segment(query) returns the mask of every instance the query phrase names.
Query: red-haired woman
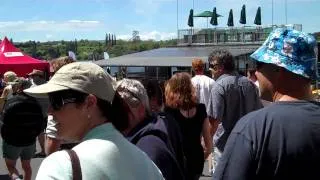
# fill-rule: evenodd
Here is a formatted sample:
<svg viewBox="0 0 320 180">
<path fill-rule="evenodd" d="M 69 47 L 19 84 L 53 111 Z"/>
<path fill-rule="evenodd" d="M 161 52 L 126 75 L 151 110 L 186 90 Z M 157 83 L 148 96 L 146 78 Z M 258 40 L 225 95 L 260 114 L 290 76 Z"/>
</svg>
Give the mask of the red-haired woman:
<svg viewBox="0 0 320 180">
<path fill-rule="evenodd" d="M 208 156 L 211 152 L 212 146 L 212 139 L 210 133 L 209 121 L 207 117 L 206 109 L 204 104 L 199 104 L 196 95 L 195 90 L 192 84 L 191 80 L 191 76 L 187 73 L 178 73 L 174 75 L 169 79 L 166 85 L 165 90 L 166 107 L 165 111 L 173 116 L 179 125 L 183 139 L 183 145 L 186 158 L 187 162 L 187 179 L 199 179 L 203 169 L 204 161 Z M 205 147 L 202 147 L 201 142 L 201 135 L 204 137 Z"/>
</svg>

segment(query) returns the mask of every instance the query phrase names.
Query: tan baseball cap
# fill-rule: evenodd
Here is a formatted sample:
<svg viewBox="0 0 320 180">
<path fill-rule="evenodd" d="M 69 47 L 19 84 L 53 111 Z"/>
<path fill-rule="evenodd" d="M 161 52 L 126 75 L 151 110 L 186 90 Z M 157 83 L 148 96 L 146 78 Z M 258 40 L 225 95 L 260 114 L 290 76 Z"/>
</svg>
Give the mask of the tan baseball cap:
<svg viewBox="0 0 320 180">
<path fill-rule="evenodd" d="M 104 71 L 104 69 L 97 65 L 93 63 L 85 62 L 75 62 L 66 65 L 59 69 L 49 81 L 45 84 L 34 87 L 24 90 L 24 92 L 32 96 L 41 97 L 46 97 L 47 94 L 50 93 L 63 90 L 69 90 L 69 89 L 78 91 L 89 94 L 92 94 L 99 98 L 107 101 L 112 102 L 115 92 L 114 88 L 116 83 L 110 75 Z"/>
<path fill-rule="evenodd" d="M 4 78 L 6 78 L 8 82 L 12 82 L 16 80 L 17 78 L 17 74 L 15 72 L 11 71 L 8 71 L 4 73 Z"/>
</svg>

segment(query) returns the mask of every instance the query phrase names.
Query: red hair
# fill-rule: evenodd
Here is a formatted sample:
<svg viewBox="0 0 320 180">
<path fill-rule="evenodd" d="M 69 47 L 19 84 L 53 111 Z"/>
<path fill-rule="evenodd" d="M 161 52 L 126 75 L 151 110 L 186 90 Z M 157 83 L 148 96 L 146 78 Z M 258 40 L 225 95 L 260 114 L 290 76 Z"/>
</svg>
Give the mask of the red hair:
<svg viewBox="0 0 320 180">
<path fill-rule="evenodd" d="M 194 59 L 192 62 L 192 67 L 195 72 L 203 72 L 204 68 L 204 64 L 205 64 L 202 59 Z"/>
<path fill-rule="evenodd" d="M 165 89 L 165 93 L 166 105 L 172 108 L 176 108 L 184 110 L 188 110 L 196 106 L 197 102 L 197 98 L 196 96 L 195 89 L 191 81 L 191 76 L 187 73 L 183 72 L 181 73 L 177 73 L 174 75 L 167 81 Z"/>
</svg>

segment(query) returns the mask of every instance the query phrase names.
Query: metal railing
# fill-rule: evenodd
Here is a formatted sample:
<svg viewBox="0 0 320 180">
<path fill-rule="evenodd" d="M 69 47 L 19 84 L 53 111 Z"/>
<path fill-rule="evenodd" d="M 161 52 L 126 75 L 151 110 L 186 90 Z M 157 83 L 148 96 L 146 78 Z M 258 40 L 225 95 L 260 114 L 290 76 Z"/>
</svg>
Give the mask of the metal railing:
<svg viewBox="0 0 320 180">
<path fill-rule="evenodd" d="M 250 43 L 254 43 L 261 44 L 267 38 L 269 34 L 274 28 L 279 27 L 285 27 L 299 30 L 303 29 L 301 25 L 280 25 L 276 26 L 250 26 L 238 27 L 222 28 L 220 27 L 216 28 L 194 29 L 182 29 L 178 31 L 178 45 L 191 45 L 212 44 L 227 44 Z"/>
</svg>

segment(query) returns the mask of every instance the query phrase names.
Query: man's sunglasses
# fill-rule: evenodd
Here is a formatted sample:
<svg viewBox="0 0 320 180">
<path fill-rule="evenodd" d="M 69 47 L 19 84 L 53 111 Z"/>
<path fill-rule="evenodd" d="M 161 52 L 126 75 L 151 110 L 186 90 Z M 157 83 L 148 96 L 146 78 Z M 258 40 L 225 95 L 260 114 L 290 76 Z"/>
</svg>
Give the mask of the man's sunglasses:
<svg viewBox="0 0 320 180">
<path fill-rule="evenodd" d="M 213 64 L 209 63 L 209 67 L 210 69 L 214 69 L 220 64 Z"/>
</svg>

